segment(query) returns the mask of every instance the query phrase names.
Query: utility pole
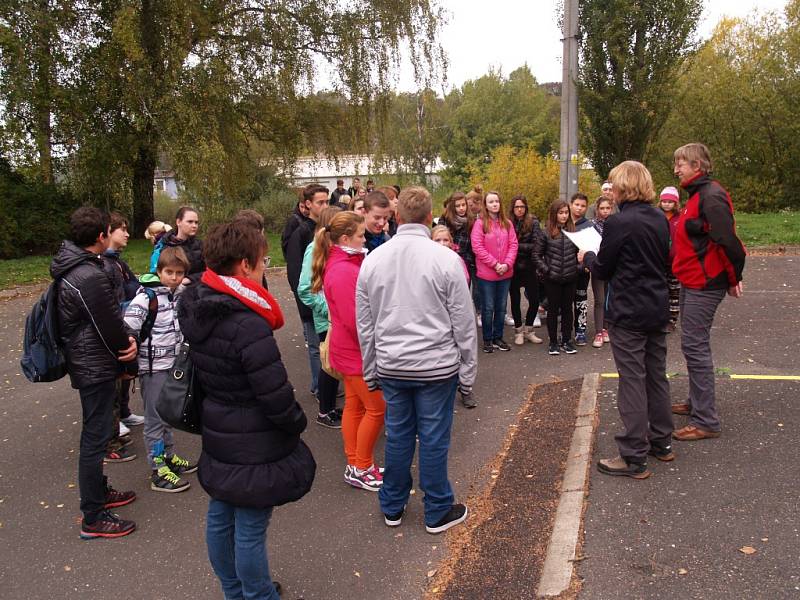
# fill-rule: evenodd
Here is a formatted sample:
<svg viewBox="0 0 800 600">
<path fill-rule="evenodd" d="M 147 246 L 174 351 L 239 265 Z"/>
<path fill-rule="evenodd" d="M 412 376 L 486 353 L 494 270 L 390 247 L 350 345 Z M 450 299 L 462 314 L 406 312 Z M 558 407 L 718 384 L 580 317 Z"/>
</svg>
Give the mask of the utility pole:
<svg viewBox="0 0 800 600">
<path fill-rule="evenodd" d="M 561 107 L 560 153 L 560 175 L 559 198 L 566 201 L 578 190 L 578 120 L 576 83 L 578 74 L 578 0 L 564 0 L 565 10 L 563 22 L 563 40 Z"/>
</svg>

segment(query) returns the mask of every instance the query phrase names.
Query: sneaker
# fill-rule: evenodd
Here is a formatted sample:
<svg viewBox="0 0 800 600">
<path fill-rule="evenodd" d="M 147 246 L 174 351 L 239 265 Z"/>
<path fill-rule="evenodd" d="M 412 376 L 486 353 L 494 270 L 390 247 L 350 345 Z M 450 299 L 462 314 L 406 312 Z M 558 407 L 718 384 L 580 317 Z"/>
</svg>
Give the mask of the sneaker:
<svg viewBox="0 0 800 600">
<path fill-rule="evenodd" d="M 603 342 L 606 343 L 610 343 L 609 333 L 608 333 L 607 329 L 603 329 L 602 331 L 603 337 Z"/>
<path fill-rule="evenodd" d="M 350 470 L 345 472 L 345 481 L 351 486 L 369 491 L 379 491 L 383 481 L 376 476 L 373 470 L 374 465 L 369 468 L 362 470 L 349 465 Z"/>
<path fill-rule="evenodd" d="M 532 327 L 537 328 L 541 327 L 542 325 L 541 317 L 537 314 L 533 322 Z"/>
<path fill-rule="evenodd" d="M 650 448 L 648 451 L 648 455 L 652 456 L 663 462 L 670 462 L 675 459 L 675 455 L 673 451 L 671 445 L 663 446 L 651 444 Z"/>
<path fill-rule="evenodd" d="M 341 420 L 338 416 L 334 410 L 329 413 L 322 415 L 318 415 L 316 419 L 316 423 L 324 427 L 336 429 L 341 429 Z"/>
<path fill-rule="evenodd" d="M 561 346 L 561 349 L 567 354 L 573 354 L 577 353 L 577 350 L 571 341 L 566 341 L 568 342 L 564 342 Z"/>
<path fill-rule="evenodd" d="M 336 418 L 340 421 L 341 421 L 343 413 L 344 408 L 336 408 L 332 411 L 336 414 Z"/>
<path fill-rule="evenodd" d="M 575 344 L 578 346 L 585 346 L 587 343 L 587 338 L 585 333 L 576 333 L 575 340 Z"/>
<path fill-rule="evenodd" d="M 181 479 L 176 473 L 172 472 L 168 466 L 165 465 L 160 467 L 151 474 L 151 490 L 160 492 L 175 493 L 181 492 L 187 490 L 190 486 L 189 482 Z"/>
<path fill-rule="evenodd" d="M 122 537 L 128 535 L 134 531 L 136 526 L 135 522 L 121 519 L 116 515 L 108 511 L 103 511 L 94 522 L 90 524 L 83 520 L 81 522 L 81 528 L 80 537 L 85 540 L 99 538 L 113 538 Z"/>
<path fill-rule="evenodd" d="M 373 464 L 368 470 L 372 472 L 375 477 L 382 482 L 383 480 L 383 474 L 385 469 L 382 467 L 377 467 L 377 466 Z"/>
<path fill-rule="evenodd" d="M 175 454 L 174 454 L 167 460 L 167 465 L 175 474 L 180 475 L 192 473 L 198 470 L 198 465 L 190 463 L 189 461 Z"/>
<path fill-rule="evenodd" d="M 468 510 L 466 506 L 462 504 L 453 504 L 449 512 L 436 523 L 432 525 L 426 525 L 426 532 L 433 534 L 437 534 L 443 532 L 452 527 L 465 521 L 468 515 Z"/>
<path fill-rule="evenodd" d="M 388 514 L 384 513 L 384 520 L 385 524 L 389 527 L 396 527 L 402 524 L 402 519 L 406 509 L 405 505 L 400 512 L 393 514 Z"/>
<path fill-rule="evenodd" d="M 127 436 L 119 436 L 116 440 L 120 443 L 120 447 L 123 448 L 130 446 L 133 442 L 133 441 L 130 435 L 125 435 Z"/>
<path fill-rule="evenodd" d="M 131 461 L 136 459 L 137 455 L 129 450 L 125 447 L 122 447 L 117 450 L 108 451 L 104 457 L 104 463 L 118 463 Z"/>
<path fill-rule="evenodd" d="M 548 354 L 551 355 L 559 355 L 560 353 L 560 349 L 558 344 L 556 343 L 550 343 L 549 345 Z"/>
<path fill-rule="evenodd" d="M 478 327 L 482 327 L 482 320 L 481 315 L 477 315 L 477 325 Z"/>
<path fill-rule="evenodd" d="M 131 413 L 128 417 L 121 419 L 121 422 L 125 424 L 128 427 L 139 426 L 144 424 L 144 416 L 138 415 Z"/>
<path fill-rule="evenodd" d="M 120 419 L 119 426 L 119 431 L 118 435 L 121 436 L 125 436 L 129 434 L 130 434 L 130 430 Z"/>
<path fill-rule="evenodd" d="M 478 404 L 473 394 L 471 393 L 465 394 L 461 392 L 461 399 L 462 405 L 466 408 L 471 409 L 477 407 Z"/>
<path fill-rule="evenodd" d="M 131 491 L 120 492 L 109 486 L 106 489 L 106 497 L 104 507 L 106 509 L 115 508 L 132 503 L 136 498 L 135 492 Z"/>
<path fill-rule="evenodd" d="M 512 316 L 507 314 L 505 315 L 504 321 L 505 325 L 510 326 L 514 326 L 515 324 Z"/>
<path fill-rule="evenodd" d="M 510 351 L 510 346 L 501 338 L 497 338 L 492 341 L 493 347 L 498 349 L 503 352 Z"/>
<path fill-rule="evenodd" d="M 602 333 L 597 333 L 594 338 L 592 345 L 595 348 L 601 348 L 603 345 L 603 337 Z"/>
<path fill-rule="evenodd" d="M 493 345 L 491 341 L 484 341 L 483 344 L 483 348 L 482 348 L 484 353 L 493 353 L 494 349 Z"/>
<path fill-rule="evenodd" d="M 651 472 L 647 468 L 646 463 L 629 463 L 619 456 L 609 459 L 603 459 L 597 462 L 597 467 L 599 472 L 609 475 L 618 476 L 624 476 L 636 479 L 644 479 L 650 476 Z"/>
</svg>

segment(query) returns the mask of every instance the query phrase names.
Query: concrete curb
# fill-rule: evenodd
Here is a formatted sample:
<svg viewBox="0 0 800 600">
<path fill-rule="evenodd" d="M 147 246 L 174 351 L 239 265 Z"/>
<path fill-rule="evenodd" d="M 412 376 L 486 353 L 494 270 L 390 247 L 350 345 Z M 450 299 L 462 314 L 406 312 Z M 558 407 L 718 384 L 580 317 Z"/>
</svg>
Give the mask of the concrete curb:
<svg viewBox="0 0 800 600">
<path fill-rule="evenodd" d="M 558 596 L 570 586 L 573 572 L 573 564 L 580 531 L 588 472 L 592 451 L 592 445 L 596 423 L 597 394 L 599 389 L 600 377 L 598 373 L 589 373 L 584 376 L 580 399 L 576 413 L 575 430 L 572 439 L 562 484 L 561 494 L 537 592 L 538 597 Z"/>
</svg>

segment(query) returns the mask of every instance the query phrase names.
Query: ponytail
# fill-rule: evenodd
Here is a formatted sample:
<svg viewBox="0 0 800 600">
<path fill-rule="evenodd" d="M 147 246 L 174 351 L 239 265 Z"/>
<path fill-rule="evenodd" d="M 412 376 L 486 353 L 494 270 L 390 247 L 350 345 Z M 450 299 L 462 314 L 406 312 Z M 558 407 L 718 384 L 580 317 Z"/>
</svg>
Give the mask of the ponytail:
<svg viewBox="0 0 800 600">
<path fill-rule="evenodd" d="M 311 289 L 312 293 L 319 293 L 323 288 L 323 276 L 331 248 L 343 236 L 353 236 L 358 231 L 358 227 L 365 221 L 362 215 L 348 211 L 343 211 L 334 215 L 329 224 L 319 228 L 315 235 L 312 259 L 312 274 Z"/>
</svg>

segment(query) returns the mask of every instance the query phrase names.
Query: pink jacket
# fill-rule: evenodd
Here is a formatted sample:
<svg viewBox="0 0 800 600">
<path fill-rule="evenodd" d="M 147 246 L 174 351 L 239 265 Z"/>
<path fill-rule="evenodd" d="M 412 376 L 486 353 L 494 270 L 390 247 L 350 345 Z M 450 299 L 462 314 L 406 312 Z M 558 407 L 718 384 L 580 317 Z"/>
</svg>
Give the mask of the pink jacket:
<svg viewBox="0 0 800 600">
<path fill-rule="evenodd" d="M 349 254 L 337 246 L 333 246 L 329 253 L 323 276 L 323 290 L 327 302 L 332 328 L 331 337 L 329 341 L 330 362 L 332 367 L 345 375 L 362 375 L 362 360 L 356 327 L 355 298 L 356 283 L 361 265 L 364 259 L 364 254 Z"/>
<path fill-rule="evenodd" d="M 489 281 L 498 281 L 511 278 L 513 274 L 513 269 L 518 249 L 518 242 L 514 227 L 510 225 L 507 229 L 502 227 L 498 221 L 492 220 L 491 227 L 489 233 L 483 233 L 483 220 L 477 219 L 472 227 L 471 237 L 472 249 L 476 258 L 477 278 Z M 506 264 L 509 268 L 503 276 L 498 276 L 493 267 L 498 263 Z"/>
</svg>

